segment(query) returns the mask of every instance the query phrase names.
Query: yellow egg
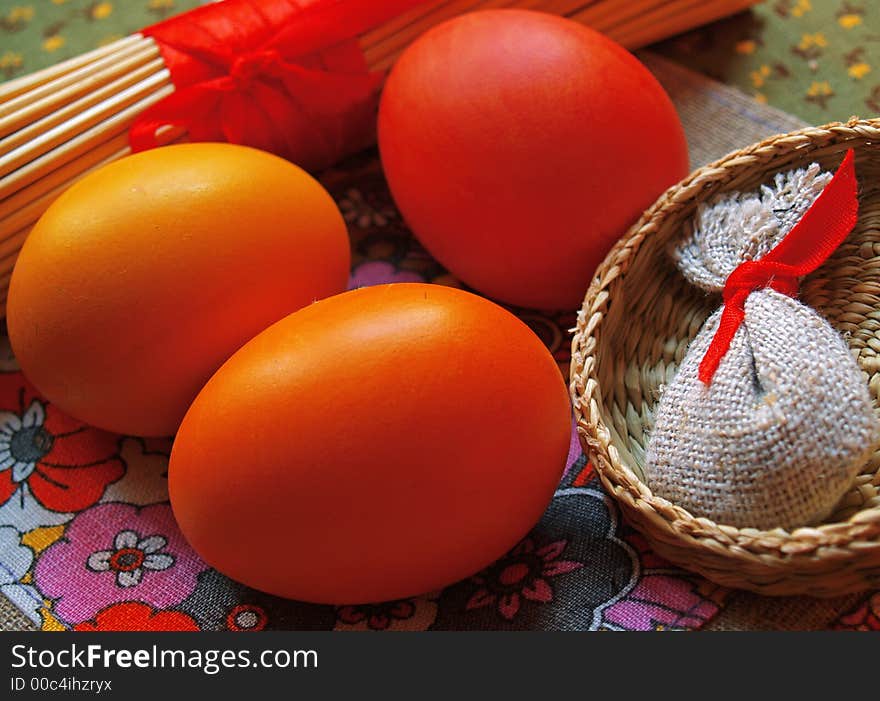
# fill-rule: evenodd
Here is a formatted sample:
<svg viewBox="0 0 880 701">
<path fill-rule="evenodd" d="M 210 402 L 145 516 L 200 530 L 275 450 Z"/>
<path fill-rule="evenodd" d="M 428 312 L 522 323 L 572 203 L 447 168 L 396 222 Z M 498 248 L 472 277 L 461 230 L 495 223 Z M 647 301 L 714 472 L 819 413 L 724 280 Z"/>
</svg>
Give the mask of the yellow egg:
<svg viewBox="0 0 880 701">
<path fill-rule="evenodd" d="M 318 299 L 343 291 L 347 284 L 350 255 L 345 223 L 330 195 L 306 172 L 284 160 L 258 150 L 225 144 L 195 144 L 164 147 L 125 158 L 86 176 L 54 202 L 31 232 L 16 264 L 9 291 L 8 322 L 11 345 L 27 378 L 51 401 L 75 417 L 104 429 L 139 435 L 173 434 L 193 398 L 212 374 L 236 349 L 275 321 Z"/>
</svg>

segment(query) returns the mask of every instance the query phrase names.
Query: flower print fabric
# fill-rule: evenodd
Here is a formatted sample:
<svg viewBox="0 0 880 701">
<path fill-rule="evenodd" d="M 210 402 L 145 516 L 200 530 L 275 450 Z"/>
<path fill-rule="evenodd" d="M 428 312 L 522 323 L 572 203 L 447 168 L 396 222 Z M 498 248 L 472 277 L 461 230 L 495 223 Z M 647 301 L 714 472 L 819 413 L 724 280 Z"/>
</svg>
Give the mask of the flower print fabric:
<svg viewBox="0 0 880 701">
<path fill-rule="evenodd" d="M 404 630 L 413 631 L 429 629 L 436 619 L 438 609 L 437 600 L 437 593 L 411 598 L 379 603 L 341 606 L 336 608 L 336 623 L 334 630 L 387 631 Z"/>
<path fill-rule="evenodd" d="M 86 632 L 121 631 L 199 631 L 196 621 L 185 613 L 173 610 L 169 611 L 157 611 L 150 606 L 139 602 L 125 602 L 112 605 L 100 611 L 93 620 L 85 621 L 74 626 L 74 630 Z"/>
<path fill-rule="evenodd" d="M 174 521 L 167 495 L 168 441 L 109 435 L 69 418 L 35 392 L 12 364 L 0 365 L 0 564 L 0 590 L 36 624 L 48 629 L 101 630 L 349 630 L 372 631 L 486 629 L 652 629 L 700 626 L 718 610 L 718 598 L 705 593 L 698 578 L 684 575 L 644 550 L 620 525 L 616 505 L 601 492 L 573 432 L 564 480 L 540 523 L 504 556 L 475 575 L 440 591 L 396 601 L 324 605 L 285 600 L 252 590 L 208 567 L 184 541 Z M 333 189 L 339 198 L 347 198 L 353 248 L 352 286 L 416 280 L 455 285 L 460 284 L 424 252 L 394 212 L 376 161 L 360 164 L 355 194 L 344 176 Z M 570 311 L 556 314 L 513 309 L 541 336 L 565 376 L 569 360 L 566 330 L 574 324 Z M 273 533 L 253 532 L 253 538 L 277 538 L 279 551 L 284 551 L 283 528 Z"/>
<path fill-rule="evenodd" d="M 39 612 L 43 605 L 43 600 L 36 588 L 22 581 L 30 569 L 34 559 L 34 554 L 32 549 L 21 543 L 18 531 L 11 527 L 5 526 L 0 528 L 0 592 L 16 606 L 35 624 L 40 625 L 41 617 Z"/>
<path fill-rule="evenodd" d="M 523 600 L 545 604 L 553 601 L 554 592 L 551 582 L 554 577 L 582 568 L 584 563 L 560 559 L 567 546 L 567 541 L 561 540 L 537 548 L 532 538 L 526 538 L 507 555 L 485 571 L 472 579 L 479 587 L 467 602 L 465 609 L 471 610 L 489 606 L 497 608 L 498 613 L 506 620 L 512 620 L 519 611 Z"/>
<path fill-rule="evenodd" d="M 11 525 L 22 531 L 41 526 L 56 525 L 70 520 L 71 514 L 90 506 L 99 500 L 107 486 L 123 476 L 125 467 L 118 454 L 119 437 L 88 426 L 65 415 L 53 405 L 41 399 L 18 372 L 0 374 L 0 525 Z"/>
<path fill-rule="evenodd" d="M 124 588 L 138 586 L 145 571 L 159 571 L 168 569 L 174 564 L 175 558 L 166 552 L 161 552 L 167 544 L 167 539 L 161 535 L 154 535 L 141 539 L 137 532 L 130 530 L 122 530 L 115 536 L 113 548 L 92 553 L 87 560 L 87 568 L 93 572 L 114 571 L 117 586 Z"/>
<path fill-rule="evenodd" d="M 120 504 L 101 504 L 81 513 L 67 527 L 64 537 L 49 547 L 42 555 L 35 569 L 34 580 L 39 589 L 54 602 L 54 611 L 65 622 L 75 624 L 89 619 L 109 604 L 132 600 L 140 601 L 160 609 L 179 604 L 195 589 L 198 573 L 207 568 L 184 540 L 174 520 L 169 505 L 161 504 L 141 508 Z"/>
<path fill-rule="evenodd" d="M 866 631 L 880 631 L 880 592 L 870 595 L 856 607 L 840 616 L 832 627 L 837 630 Z"/>
</svg>

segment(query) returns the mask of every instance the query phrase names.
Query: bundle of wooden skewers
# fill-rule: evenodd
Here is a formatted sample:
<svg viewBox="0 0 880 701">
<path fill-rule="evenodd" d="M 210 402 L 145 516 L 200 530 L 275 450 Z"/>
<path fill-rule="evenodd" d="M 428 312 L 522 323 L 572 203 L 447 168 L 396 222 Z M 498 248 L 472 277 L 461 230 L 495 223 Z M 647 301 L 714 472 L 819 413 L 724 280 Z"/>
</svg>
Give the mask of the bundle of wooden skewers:
<svg viewBox="0 0 880 701">
<path fill-rule="evenodd" d="M 54 200 L 74 182 L 96 168 L 130 153 L 128 131 L 137 116 L 176 90 L 156 40 L 139 33 L 41 71 L 0 84 L 0 316 L 5 315 L 5 301 L 16 256 L 31 227 Z M 522 8 L 563 15 L 590 26 L 633 49 L 746 8 L 756 0 L 725 0 L 711 3 L 698 0 L 434 0 L 421 3 L 359 36 L 358 42 L 370 70 L 388 71 L 402 51 L 425 31 L 446 20 L 471 11 L 495 8 Z M 157 138 L 160 144 L 187 139 L 182 130 L 170 128 L 159 131 Z"/>
</svg>

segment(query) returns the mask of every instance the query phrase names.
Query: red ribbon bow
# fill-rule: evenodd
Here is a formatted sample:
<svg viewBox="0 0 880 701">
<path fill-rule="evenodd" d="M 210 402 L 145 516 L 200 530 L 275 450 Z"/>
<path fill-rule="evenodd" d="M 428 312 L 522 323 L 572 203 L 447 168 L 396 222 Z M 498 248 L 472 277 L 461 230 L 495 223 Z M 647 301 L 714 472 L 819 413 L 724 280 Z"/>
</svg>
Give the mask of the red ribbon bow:
<svg viewBox="0 0 880 701">
<path fill-rule="evenodd" d="M 156 131 L 166 125 L 185 127 L 191 141 L 225 141 L 249 145 L 281 155 L 308 169 L 318 170 L 371 143 L 374 137 L 376 105 L 382 74 L 370 72 L 356 37 L 425 0 L 224 0 L 177 16 L 141 31 L 158 43 L 176 91 L 141 113 L 129 132 L 133 152 L 157 147 Z"/>
<path fill-rule="evenodd" d="M 729 276 L 723 290 L 724 307 L 719 326 L 699 366 L 699 379 L 708 386 L 745 316 L 745 301 L 752 292 L 769 287 L 785 295 L 796 297 L 799 289 L 799 279 L 817 269 L 845 239 L 856 224 L 858 211 L 857 185 L 853 151 L 849 149 L 836 173 L 804 215 L 782 240 L 763 259 L 741 263 Z"/>
</svg>

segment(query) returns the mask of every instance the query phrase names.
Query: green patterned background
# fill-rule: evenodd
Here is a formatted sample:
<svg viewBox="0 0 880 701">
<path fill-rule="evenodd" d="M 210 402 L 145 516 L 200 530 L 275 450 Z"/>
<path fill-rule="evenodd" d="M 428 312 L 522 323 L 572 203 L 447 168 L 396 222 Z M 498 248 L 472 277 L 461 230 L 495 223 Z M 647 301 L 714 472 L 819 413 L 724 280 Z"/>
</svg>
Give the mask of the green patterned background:
<svg viewBox="0 0 880 701">
<path fill-rule="evenodd" d="M 200 4 L 197 0 L 37 0 L 29 2 L 0 0 L 0 77 L 6 79 L 31 72 L 122 37 L 172 14 L 181 12 Z"/>
<path fill-rule="evenodd" d="M 760 101 L 779 107 L 815 124 L 846 119 L 853 115 L 872 117 L 880 114 L 880 0 L 769 0 L 747 12 L 667 41 L 658 47 L 662 53 L 723 82 L 737 86 Z"/>
</svg>

